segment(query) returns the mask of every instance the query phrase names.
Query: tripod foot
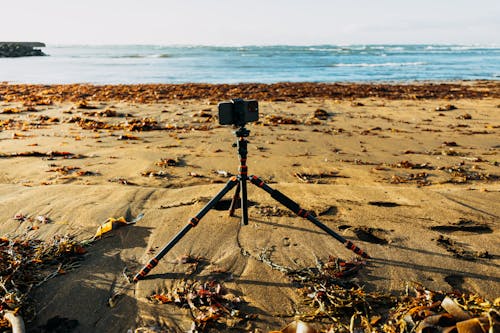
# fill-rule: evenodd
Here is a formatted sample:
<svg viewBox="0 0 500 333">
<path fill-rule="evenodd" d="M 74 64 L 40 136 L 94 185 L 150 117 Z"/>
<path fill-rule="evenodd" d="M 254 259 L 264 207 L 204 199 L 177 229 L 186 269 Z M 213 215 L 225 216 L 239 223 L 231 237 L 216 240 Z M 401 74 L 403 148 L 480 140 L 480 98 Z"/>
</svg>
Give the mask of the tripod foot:
<svg viewBox="0 0 500 333">
<path fill-rule="evenodd" d="M 318 220 L 317 218 L 308 211 L 303 209 L 294 201 L 279 191 L 272 188 L 266 184 L 263 180 L 258 177 L 254 175 L 249 177 L 251 183 L 262 189 L 270 194 L 272 198 L 273 198 L 298 215 L 309 220 L 318 227 L 343 244 L 345 247 L 364 258 L 371 258 L 368 254 L 348 240 L 336 233 Z"/>
</svg>

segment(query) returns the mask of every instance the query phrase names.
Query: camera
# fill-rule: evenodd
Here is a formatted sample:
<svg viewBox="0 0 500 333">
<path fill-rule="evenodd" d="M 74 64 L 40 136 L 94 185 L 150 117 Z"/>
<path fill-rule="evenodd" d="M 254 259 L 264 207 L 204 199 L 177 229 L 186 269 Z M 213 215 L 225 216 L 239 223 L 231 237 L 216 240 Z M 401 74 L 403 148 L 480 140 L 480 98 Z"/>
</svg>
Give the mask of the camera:
<svg viewBox="0 0 500 333">
<path fill-rule="evenodd" d="M 219 124 L 224 125 L 231 125 L 243 126 L 249 122 L 253 122 L 257 121 L 259 117 L 258 112 L 258 101 L 256 100 L 233 99 L 229 102 L 223 102 L 219 103 L 218 107 L 219 113 Z"/>
</svg>

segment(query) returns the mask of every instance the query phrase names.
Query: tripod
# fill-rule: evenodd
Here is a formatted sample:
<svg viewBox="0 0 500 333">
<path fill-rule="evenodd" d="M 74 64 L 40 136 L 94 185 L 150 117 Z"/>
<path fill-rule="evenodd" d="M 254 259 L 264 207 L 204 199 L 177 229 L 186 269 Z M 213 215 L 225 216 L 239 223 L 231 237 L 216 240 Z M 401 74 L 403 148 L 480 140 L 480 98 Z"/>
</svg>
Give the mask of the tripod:
<svg viewBox="0 0 500 333">
<path fill-rule="evenodd" d="M 241 221 L 243 225 L 248 225 L 247 180 L 258 187 L 270 194 L 272 198 L 279 202 L 299 216 L 307 219 L 328 234 L 343 244 L 350 250 L 364 258 L 370 258 L 367 253 L 329 228 L 321 222 L 309 211 L 303 209 L 294 201 L 279 191 L 271 188 L 261 179 L 255 175 L 249 176 L 246 163 L 247 157 L 247 138 L 251 132 L 245 128 L 245 123 L 234 133 L 237 137 L 237 140 L 233 147 L 237 147 L 240 161 L 238 176 L 231 177 L 224 187 L 193 217 L 189 220 L 188 224 L 163 247 L 158 254 L 154 257 L 134 276 L 133 281 L 136 282 L 146 276 L 159 262 L 183 237 L 190 229 L 197 226 L 201 219 L 232 189 L 237 186 L 229 210 L 229 215 L 233 217 L 238 200 L 240 200 L 242 212 Z"/>
</svg>

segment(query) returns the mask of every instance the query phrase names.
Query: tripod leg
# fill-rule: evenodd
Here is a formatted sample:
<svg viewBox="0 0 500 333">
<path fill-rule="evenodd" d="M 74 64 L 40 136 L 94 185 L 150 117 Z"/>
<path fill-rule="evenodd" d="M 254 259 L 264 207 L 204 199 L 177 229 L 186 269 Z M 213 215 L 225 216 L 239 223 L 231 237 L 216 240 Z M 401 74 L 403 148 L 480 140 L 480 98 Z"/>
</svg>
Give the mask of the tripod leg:
<svg viewBox="0 0 500 333">
<path fill-rule="evenodd" d="M 244 225 L 248 225 L 248 211 L 247 190 L 246 178 L 247 179 L 246 173 L 245 175 L 241 177 L 240 181 L 241 193 L 241 198 L 242 218 L 242 224 Z"/>
<path fill-rule="evenodd" d="M 238 182 L 234 195 L 232 199 L 229 211 L 229 216 L 234 216 L 234 212 L 237 207 L 236 207 L 239 200 L 240 200 L 240 195 L 239 197 L 240 191 L 240 182 Z"/>
<path fill-rule="evenodd" d="M 242 176 L 238 184 L 234 195 L 232 199 L 229 211 L 229 216 L 234 216 L 234 212 L 237 207 L 238 201 L 240 201 L 240 206 L 242 209 L 242 224 L 247 225 L 248 223 L 248 209 L 247 192 L 246 179 Z"/>
<path fill-rule="evenodd" d="M 136 282 L 146 276 L 159 262 L 175 245 L 191 228 L 195 227 L 209 210 L 214 207 L 217 202 L 221 200 L 223 196 L 239 183 L 237 177 L 232 177 L 226 184 L 224 188 L 218 193 L 200 210 L 196 216 L 190 219 L 188 224 L 166 245 L 162 248 L 158 254 L 153 258 L 134 276 L 133 281 Z"/>
<path fill-rule="evenodd" d="M 273 198 L 279 202 L 298 215 L 309 220 L 318 227 L 345 245 L 345 247 L 364 258 L 370 258 L 368 254 L 361 249 L 332 230 L 322 223 L 307 211 L 303 209 L 295 202 L 288 197 L 277 190 L 275 190 L 270 187 L 262 180 L 256 176 L 250 176 L 249 178 L 252 183 L 270 194 L 272 198 Z"/>
</svg>

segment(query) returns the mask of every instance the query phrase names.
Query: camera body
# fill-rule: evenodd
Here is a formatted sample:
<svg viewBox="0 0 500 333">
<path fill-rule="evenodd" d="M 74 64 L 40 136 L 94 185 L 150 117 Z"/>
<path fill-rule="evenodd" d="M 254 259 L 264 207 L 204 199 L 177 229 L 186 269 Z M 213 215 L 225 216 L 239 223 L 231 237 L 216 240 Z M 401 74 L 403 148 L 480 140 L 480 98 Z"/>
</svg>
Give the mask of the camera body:
<svg viewBox="0 0 500 333">
<path fill-rule="evenodd" d="M 218 104 L 219 116 L 219 124 L 224 125 L 232 125 L 243 126 L 249 122 L 254 122 L 259 119 L 258 108 L 258 101 L 256 100 L 233 99 L 229 102 L 222 102 Z"/>
</svg>

